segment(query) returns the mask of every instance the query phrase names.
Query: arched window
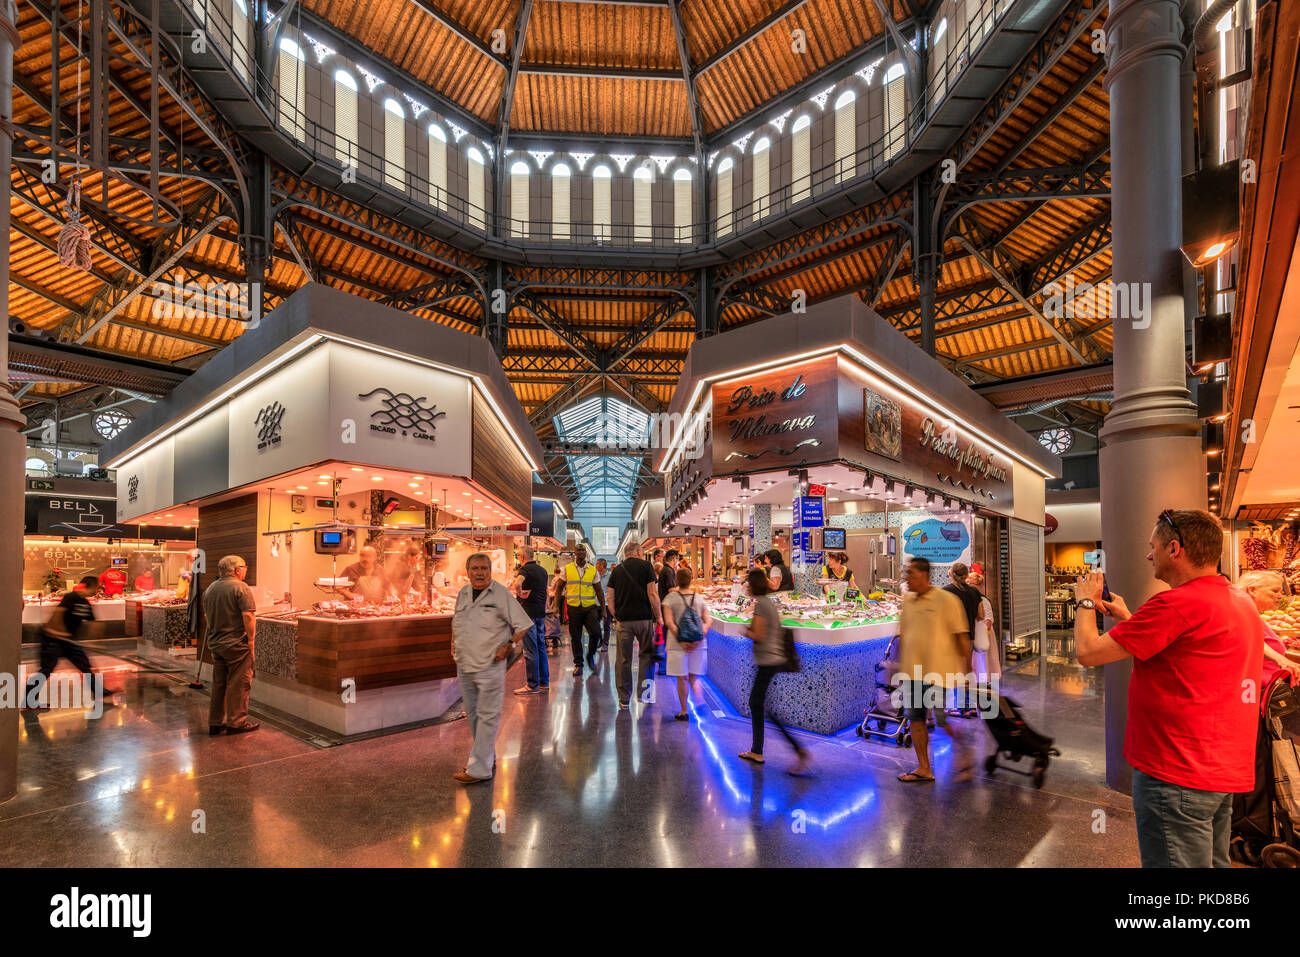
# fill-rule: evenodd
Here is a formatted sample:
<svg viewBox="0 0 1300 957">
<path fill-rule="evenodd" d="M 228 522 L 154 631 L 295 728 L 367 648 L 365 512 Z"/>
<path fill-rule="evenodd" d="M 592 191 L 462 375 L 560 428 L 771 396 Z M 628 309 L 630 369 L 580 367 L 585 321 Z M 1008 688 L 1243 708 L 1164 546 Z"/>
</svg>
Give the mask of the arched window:
<svg viewBox="0 0 1300 957">
<path fill-rule="evenodd" d="M 467 149 L 468 169 L 468 220 L 482 230 L 485 225 L 485 162 L 483 154 L 475 147 L 471 146 Z"/>
<path fill-rule="evenodd" d="M 441 125 L 435 122 L 428 126 L 429 148 L 429 197 L 432 205 L 445 209 L 447 205 L 447 136 Z"/>
<path fill-rule="evenodd" d="M 652 182 L 652 173 L 648 166 L 640 166 L 633 173 L 634 189 L 634 242 L 652 242 L 652 206 L 651 202 Z"/>
<path fill-rule="evenodd" d="M 387 184 L 401 190 L 406 189 L 405 168 L 405 110 L 395 99 L 390 97 L 385 99 L 383 105 L 385 117 L 384 147 L 385 161 L 385 180 Z"/>
<path fill-rule="evenodd" d="M 509 234 L 516 238 L 526 238 L 529 233 L 529 169 L 527 163 L 517 160 L 510 166 L 510 225 Z"/>
<path fill-rule="evenodd" d="M 674 221 L 676 242 L 686 243 L 691 241 L 693 230 L 692 174 L 685 168 L 679 168 L 673 173 L 674 193 Z"/>
<path fill-rule="evenodd" d="M 929 61 L 932 66 L 935 92 L 933 101 L 936 106 L 945 94 L 947 89 L 950 69 L 948 61 L 949 40 L 947 34 L 948 21 L 946 17 L 938 23 L 931 40 L 931 52 Z"/>
<path fill-rule="evenodd" d="M 552 228 L 553 239 L 568 241 L 571 237 L 571 190 L 571 171 L 568 165 L 562 162 L 555 164 L 551 171 Z"/>
<path fill-rule="evenodd" d="M 25 469 L 28 471 L 34 471 L 44 473 L 50 471 L 49 463 L 40 458 L 33 457 L 27 459 L 25 463 Z"/>
<path fill-rule="evenodd" d="M 612 175 L 609 167 L 603 164 L 595 167 L 592 172 L 593 190 L 593 211 L 592 215 L 593 235 L 596 242 L 607 242 L 611 237 L 611 183 Z"/>
<path fill-rule="evenodd" d="M 835 101 L 835 128 L 834 141 L 836 168 L 836 182 L 842 182 L 856 175 L 856 93 L 851 89 L 843 92 Z"/>
<path fill-rule="evenodd" d="M 334 73 L 335 111 L 335 157 L 346 167 L 356 167 L 358 162 L 358 149 L 357 83 L 348 71 L 340 69 Z"/>
<path fill-rule="evenodd" d="M 306 126 L 305 111 L 304 54 L 299 45 L 289 38 L 282 38 L 279 45 L 277 85 L 280 125 L 300 141 L 305 141 Z"/>
<path fill-rule="evenodd" d="M 716 234 L 722 236 L 730 232 L 733 226 L 732 204 L 733 160 L 729 156 L 719 163 L 717 171 Z"/>
<path fill-rule="evenodd" d="M 981 0 L 967 0 L 966 6 L 967 27 L 968 31 L 967 44 L 968 50 L 972 50 L 989 31 L 992 26 L 992 4 L 985 10 L 981 10 Z"/>
<path fill-rule="evenodd" d="M 905 69 L 901 63 L 895 63 L 886 73 L 884 79 L 884 121 L 885 129 L 883 158 L 887 162 L 893 159 L 903 148 L 906 137 L 905 97 L 903 77 Z"/>
<path fill-rule="evenodd" d="M 753 212 L 753 217 L 756 221 L 766 215 L 770 208 L 770 181 L 769 174 L 771 141 L 766 135 L 756 141 L 752 154 Z"/>
<path fill-rule="evenodd" d="M 796 204 L 810 197 L 810 132 L 811 120 L 808 114 L 804 114 L 796 119 L 792 127 L 791 154 L 792 188 L 791 201 Z"/>
<path fill-rule="evenodd" d="M 234 0 L 232 11 L 232 60 L 238 74 L 245 82 L 249 82 L 249 64 L 251 60 L 252 41 L 250 36 L 248 10 L 244 0 Z"/>
</svg>

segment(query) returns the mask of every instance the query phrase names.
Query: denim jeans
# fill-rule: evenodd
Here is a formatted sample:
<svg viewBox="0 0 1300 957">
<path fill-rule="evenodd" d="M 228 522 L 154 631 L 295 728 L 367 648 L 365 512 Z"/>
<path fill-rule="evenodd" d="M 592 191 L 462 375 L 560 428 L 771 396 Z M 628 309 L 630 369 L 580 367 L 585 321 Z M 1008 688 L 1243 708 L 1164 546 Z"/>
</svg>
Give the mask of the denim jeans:
<svg viewBox="0 0 1300 957">
<path fill-rule="evenodd" d="M 533 618 L 533 628 L 525 635 L 523 643 L 527 686 L 531 689 L 543 685 L 549 685 L 549 666 L 546 643 L 546 617 Z"/>
<path fill-rule="evenodd" d="M 1166 782 L 1134 769 L 1132 794 L 1142 867 L 1147 868 L 1187 868 L 1230 867 L 1229 853 L 1232 807 L 1232 793 L 1203 791 Z"/>
</svg>

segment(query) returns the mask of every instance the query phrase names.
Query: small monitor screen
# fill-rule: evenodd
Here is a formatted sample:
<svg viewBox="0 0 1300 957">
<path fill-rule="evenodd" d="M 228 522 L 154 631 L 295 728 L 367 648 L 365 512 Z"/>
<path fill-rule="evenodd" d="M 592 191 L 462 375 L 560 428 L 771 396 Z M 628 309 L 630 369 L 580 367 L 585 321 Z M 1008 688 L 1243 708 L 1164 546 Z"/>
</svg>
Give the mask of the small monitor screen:
<svg viewBox="0 0 1300 957">
<path fill-rule="evenodd" d="M 443 542 L 438 542 L 440 543 L 435 543 L 435 554 L 445 554 L 447 551 L 447 544 Z"/>
<path fill-rule="evenodd" d="M 846 546 L 846 530 L 841 528 L 825 528 L 823 531 L 823 547 L 827 550 L 843 550 Z"/>
<path fill-rule="evenodd" d="M 341 544 L 342 536 L 342 532 L 321 532 L 321 542 L 325 545 L 337 545 Z"/>
</svg>

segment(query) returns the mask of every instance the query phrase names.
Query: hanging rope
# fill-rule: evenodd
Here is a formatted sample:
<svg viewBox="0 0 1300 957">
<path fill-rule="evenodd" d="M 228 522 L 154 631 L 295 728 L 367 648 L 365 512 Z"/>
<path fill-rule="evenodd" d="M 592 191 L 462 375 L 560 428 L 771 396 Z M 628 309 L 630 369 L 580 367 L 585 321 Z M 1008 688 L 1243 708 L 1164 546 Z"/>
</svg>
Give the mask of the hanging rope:
<svg viewBox="0 0 1300 957">
<path fill-rule="evenodd" d="M 81 181 L 82 177 L 81 154 L 82 139 L 81 120 L 83 86 L 82 73 L 82 24 L 84 17 L 83 0 L 78 0 L 77 43 L 77 112 L 74 150 L 75 160 L 75 170 L 64 205 L 67 221 L 57 236 L 57 249 L 60 263 L 66 267 L 90 271 L 92 267 L 90 230 L 81 222 Z M 54 76 L 51 81 L 58 84 L 61 78 Z M 53 42 L 61 42 L 56 36 Z M 54 124 L 57 130 L 57 117 Z"/>
</svg>

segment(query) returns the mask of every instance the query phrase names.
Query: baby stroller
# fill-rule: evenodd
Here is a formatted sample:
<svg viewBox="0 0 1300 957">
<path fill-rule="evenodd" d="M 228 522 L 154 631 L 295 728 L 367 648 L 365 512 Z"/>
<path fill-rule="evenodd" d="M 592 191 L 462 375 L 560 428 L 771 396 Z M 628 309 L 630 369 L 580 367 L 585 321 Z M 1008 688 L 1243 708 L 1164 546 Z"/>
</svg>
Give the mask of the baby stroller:
<svg viewBox="0 0 1300 957">
<path fill-rule="evenodd" d="M 1293 687 L 1286 672 L 1279 672 L 1265 690 L 1263 713 L 1256 745 L 1256 782 L 1254 791 L 1234 796 L 1231 853 L 1234 859 L 1253 866 L 1300 867 L 1300 745 L 1300 691 Z"/>
<path fill-rule="evenodd" d="M 998 714 L 991 716 L 983 713 L 984 722 L 997 743 L 997 750 L 985 759 L 985 770 L 991 776 L 999 767 L 1031 776 L 1035 788 L 1042 787 L 1051 756 L 1060 756 L 1060 751 L 1053 746 L 1053 739 L 1034 731 L 1023 718 L 1015 702 L 1004 696 L 998 696 Z M 998 764 L 998 754 L 1002 754 L 1013 762 L 1018 762 L 1025 757 L 1033 757 L 1033 766 L 1030 772 Z"/>
<path fill-rule="evenodd" d="M 893 740 L 898 747 L 910 747 L 912 742 L 908 719 L 904 717 L 901 689 L 894 686 L 891 680 L 896 669 L 899 637 L 895 635 L 891 640 L 884 659 L 874 665 L 875 681 L 873 690 L 861 724 L 855 729 L 857 736 L 864 738 L 874 736 Z M 933 718 L 927 714 L 927 727 L 933 727 Z"/>
</svg>

